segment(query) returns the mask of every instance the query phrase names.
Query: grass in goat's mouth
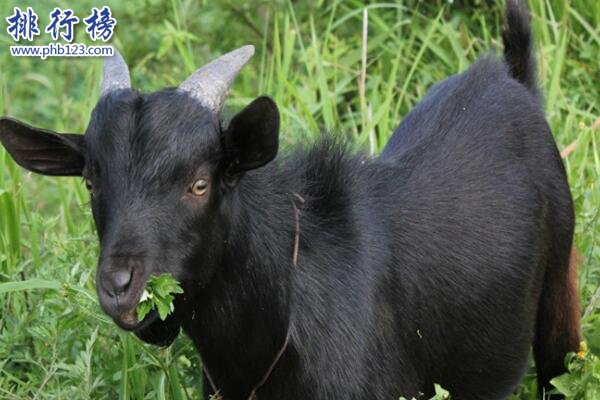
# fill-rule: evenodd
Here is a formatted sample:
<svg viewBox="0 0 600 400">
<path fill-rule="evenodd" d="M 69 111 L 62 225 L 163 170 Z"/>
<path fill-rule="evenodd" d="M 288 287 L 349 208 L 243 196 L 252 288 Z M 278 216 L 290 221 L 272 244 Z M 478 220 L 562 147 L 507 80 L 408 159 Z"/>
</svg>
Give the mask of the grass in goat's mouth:
<svg viewBox="0 0 600 400">
<path fill-rule="evenodd" d="M 174 279 L 170 273 L 165 273 L 160 275 L 150 277 L 146 285 L 146 287 L 136 308 L 138 319 L 140 322 L 152 309 L 157 308 L 160 320 L 165 320 L 168 315 L 174 311 L 174 307 L 173 302 L 174 298 L 174 294 L 184 293 L 178 281 Z"/>
</svg>

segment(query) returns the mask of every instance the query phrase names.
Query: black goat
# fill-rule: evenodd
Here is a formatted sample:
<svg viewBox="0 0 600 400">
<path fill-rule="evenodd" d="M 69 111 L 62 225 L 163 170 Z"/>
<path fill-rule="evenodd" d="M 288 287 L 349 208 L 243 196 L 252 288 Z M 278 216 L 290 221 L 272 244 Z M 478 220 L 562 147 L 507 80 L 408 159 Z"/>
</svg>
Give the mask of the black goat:
<svg viewBox="0 0 600 400">
<path fill-rule="evenodd" d="M 541 391 L 550 389 L 549 379 L 562 372 L 565 353 L 578 350 L 580 338 L 575 269 L 569 262 L 574 222 L 573 207 L 563 165 L 541 108 L 536 86 L 528 14 L 515 1 L 507 1 L 504 61 L 485 57 L 466 71 L 437 84 L 399 126 L 380 157 L 373 159 L 351 152 L 343 142 L 329 137 L 277 159 L 279 119 L 276 105 L 267 97 L 259 97 L 232 119 L 226 130 L 219 124 L 219 111 L 228 86 L 254 50 L 247 46 L 224 56 L 195 73 L 178 88 L 145 95 L 131 89 L 126 65 L 118 54 L 106 61 L 103 91 L 84 136 L 59 134 L 36 129 L 11 119 L 0 120 L 0 139 L 17 163 L 32 171 L 49 175 L 83 175 L 89 187 L 101 249 L 96 285 L 101 305 L 119 326 L 154 344 L 169 345 L 183 328 L 202 354 L 207 395 L 218 389 L 224 399 L 391 399 L 430 396 L 436 381 L 451 391 L 455 399 L 506 399 L 521 381 L 533 343 Z M 150 274 L 172 272 L 186 292 L 176 299 L 175 312 L 162 322 L 154 312 L 138 323 L 135 308 Z"/>
</svg>

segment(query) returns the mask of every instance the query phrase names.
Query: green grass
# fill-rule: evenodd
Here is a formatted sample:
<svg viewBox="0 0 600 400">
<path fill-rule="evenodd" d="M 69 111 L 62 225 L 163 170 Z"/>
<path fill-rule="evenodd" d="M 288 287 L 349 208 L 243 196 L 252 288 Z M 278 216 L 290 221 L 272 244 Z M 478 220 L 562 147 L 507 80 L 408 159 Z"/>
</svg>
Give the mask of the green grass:
<svg viewBox="0 0 600 400">
<path fill-rule="evenodd" d="M 349 136 L 359 146 L 377 154 L 403 116 L 419 101 L 432 84 L 468 67 L 478 56 L 501 48 L 500 37 L 502 6 L 499 1 L 426 2 L 411 0 L 400 3 L 366 3 L 356 0 L 296 4 L 289 1 L 203 2 L 188 0 L 145 0 L 125 2 L 107 0 L 119 22 L 113 42 L 121 49 L 130 66 L 134 86 L 146 91 L 177 85 L 194 69 L 215 56 L 248 43 L 256 44 L 257 54 L 234 85 L 227 110 L 236 110 L 260 94 L 268 94 L 276 100 L 282 113 L 282 139 L 284 148 L 305 141 L 325 129 Z M 0 398 L 200 399 L 199 358 L 186 338 L 181 337 L 167 350 L 145 345 L 130 334 L 123 333 L 100 311 L 93 286 L 98 249 L 85 188 L 80 180 L 69 178 L 54 179 L 34 176 L 17 167 L 0 148 Z M 600 388 L 600 318 L 598 289 L 600 281 L 600 92 L 600 2 L 593 0 L 531 1 L 541 81 L 546 94 L 546 113 L 560 149 L 576 141 L 575 150 L 565 159 L 577 213 L 576 244 L 583 258 L 579 278 L 584 329 L 591 350 L 585 359 L 573 362 L 573 373 L 565 384 L 574 386 L 572 398 L 592 399 Z M 83 132 L 99 93 L 101 61 L 97 59 L 34 59 L 10 57 L 8 46 L 14 44 L 3 28 L 0 34 L 0 112 L 41 127 L 67 132 Z M 73 2 L 60 0 L 50 5 L 33 5 L 44 22 L 52 6 L 71 7 L 80 17 L 99 4 L 88 0 Z M 535 399 L 535 378 L 531 369 L 515 399 Z M 12 13 L 13 4 L 1 3 L 1 20 Z M 80 25 L 76 42 L 87 39 Z"/>
</svg>

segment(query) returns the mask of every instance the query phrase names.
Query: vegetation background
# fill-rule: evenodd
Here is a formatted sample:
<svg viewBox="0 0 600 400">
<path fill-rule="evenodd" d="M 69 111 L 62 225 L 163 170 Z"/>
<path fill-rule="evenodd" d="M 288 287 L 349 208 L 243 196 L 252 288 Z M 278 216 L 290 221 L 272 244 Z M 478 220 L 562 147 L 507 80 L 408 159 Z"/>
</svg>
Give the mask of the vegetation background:
<svg viewBox="0 0 600 400">
<path fill-rule="evenodd" d="M 332 130 L 348 137 L 366 151 L 377 154 L 403 116 L 418 102 L 432 84 L 464 69 L 480 56 L 501 49 L 500 35 L 503 5 L 501 1 L 427 1 L 407 0 L 396 3 L 371 3 L 358 0 L 297 2 L 288 1 L 108 0 L 0 3 L 0 114 L 22 119 L 34 125 L 65 132 L 83 132 L 99 94 L 102 61 L 97 58 L 12 58 L 7 47 L 15 44 L 7 33 L 4 19 L 13 13 L 13 6 L 35 8 L 43 31 L 53 7 L 72 8 L 80 18 L 89 15 L 91 7 L 109 5 L 118 21 L 113 42 L 129 62 L 134 86 L 146 92 L 177 85 L 193 70 L 214 57 L 250 42 L 257 46 L 257 54 L 234 85 L 227 108 L 235 111 L 259 94 L 268 94 L 276 100 L 282 112 L 282 138 L 284 147 L 315 137 L 322 130 Z M 201 398 L 200 359 L 183 334 L 170 348 L 161 349 L 146 345 L 132 335 L 119 330 L 99 309 L 94 288 L 97 245 L 85 188 L 78 178 L 51 179 L 32 175 L 18 168 L 0 147 L 0 399 L 196 399 Z M 593 0 L 531 0 L 529 5 L 533 15 L 540 80 L 546 94 L 546 112 L 560 149 L 564 152 L 577 214 L 576 243 L 582 259 L 579 278 L 583 320 L 588 350 L 568 358 L 572 373 L 557 380 L 557 386 L 572 399 L 600 399 L 600 393 L 600 225 L 600 2 Z M 533 368 L 513 399 L 535 399 L 535 378 Z M 91 44 L 82 23 L 76 27 L 76 42 Z M 50 35 L 42 33 L 32 44 L 49 43 Z"/>
</svg>

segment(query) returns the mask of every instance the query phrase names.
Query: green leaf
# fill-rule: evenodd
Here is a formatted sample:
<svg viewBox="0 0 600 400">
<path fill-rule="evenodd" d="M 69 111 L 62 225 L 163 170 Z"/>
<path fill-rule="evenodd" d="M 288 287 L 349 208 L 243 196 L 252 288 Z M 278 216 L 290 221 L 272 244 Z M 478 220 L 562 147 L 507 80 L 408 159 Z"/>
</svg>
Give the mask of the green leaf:
<svg viewBox="0 0 600 400">
<path fill-rule="evenodd" d="M 137 315 L 139 320 L 141 320 L 153 309 L 153 305 L 151 301 L 145 301 L 140 303 L 139 303 L 137 307 Z"/>
<path fill-rule="evenodd" d="M 34 278 L 28 280 L 0 283 L 0 293 L 25 290 L 38 289 L 50 289 L 59 290 L 62 286 L 60 282 L 47 280 Z"/>
<path fill-rule="evenodd" d="M 162 302 L 158 303 L 157 304 L 159 316 L 161 320 L 165 320 L 169 313 L 170 313 L 170 309 L 169 306 Z"/>
<path fill-rule="evenodd" d="M 554 378 L 550 382 L 560 393 L 569 396 L 573 396 L 577 393 L 573 389 L 573 385 L 575 378 L 570 375 L 567 373 Z"/>
<path fill-rule="evenodd" d="M 177 281 L 168 273 L 150 277 L 146 285 L 146 288 L 136 309 L 139 320 L 143 319 L 152 309 L 157 309 L 160 320 L 165 320 L 168 315 L 174 311 L 174 307 L 173 302 L 174 298 L 173 294 L 183 293 L 183 290 Z"/>
<path fill-rule="evenodd" d="M 435 390 L 435 396 L 431 399 L 438 400 L 445 400 L 450 399 L 450 392 L 442 388 L 439 384 L 434 384 Z"/>
</svg>

